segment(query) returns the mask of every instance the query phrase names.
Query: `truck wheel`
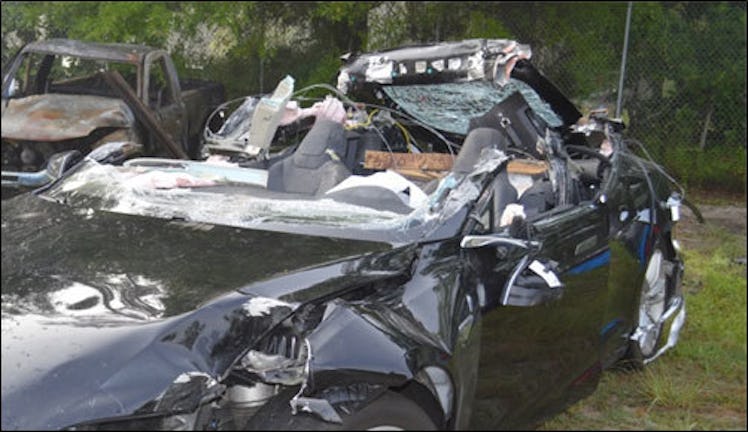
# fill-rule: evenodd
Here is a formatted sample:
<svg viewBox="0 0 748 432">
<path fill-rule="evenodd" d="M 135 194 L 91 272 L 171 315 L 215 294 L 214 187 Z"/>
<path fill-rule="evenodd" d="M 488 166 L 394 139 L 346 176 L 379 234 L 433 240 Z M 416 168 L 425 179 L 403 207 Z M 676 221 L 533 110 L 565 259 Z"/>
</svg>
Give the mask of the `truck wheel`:
<svg viewBox="0 0 748 432">
<path fill-rule="evenodd" d="M 414 401 L 394 391 L 387 391 L 363 408 L 349 415 L 341 414 L 343 424 L 336 424 L 323 421 L 315 415 L 303 412 L 292 415 L 288 402 L 291 397 L 284 397 L 280 395 L 261 408 L 247 423 L 245 430 L 323 430 L 327 431 L 340 430 L 437 430 L 436 425 L 426 412 Z"/>
</svg>

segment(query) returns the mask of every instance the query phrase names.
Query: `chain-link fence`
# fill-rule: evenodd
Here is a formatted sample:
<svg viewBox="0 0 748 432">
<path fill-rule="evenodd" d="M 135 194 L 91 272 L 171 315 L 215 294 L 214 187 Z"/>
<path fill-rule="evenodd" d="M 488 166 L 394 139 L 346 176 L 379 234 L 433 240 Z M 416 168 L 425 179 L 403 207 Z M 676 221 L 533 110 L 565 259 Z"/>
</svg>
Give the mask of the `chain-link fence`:
<svg viewBox="0 0 748 432">
<path fill-rule="evenodd" d="M 628 126 L 630 136 L 644 143 L 655 158 L 687 185 L 706 188 L 715 187 L 746 193 L 746 4 L 727 2 L 635 3 L 631 5 L 631 13 L 620 114 Z M 517 3 L 487 2 L 481 3 L 385 2 L 371 12 L 369 23 L 369 48 L 379 48 L 405 42 L 444 40 L 457 37 L 479 37 L 512 38 L 533 47 L 533 63 L 585 112 L 605 106 L 613 117 L 616 113 L 629 3 Z"/>
</svg>

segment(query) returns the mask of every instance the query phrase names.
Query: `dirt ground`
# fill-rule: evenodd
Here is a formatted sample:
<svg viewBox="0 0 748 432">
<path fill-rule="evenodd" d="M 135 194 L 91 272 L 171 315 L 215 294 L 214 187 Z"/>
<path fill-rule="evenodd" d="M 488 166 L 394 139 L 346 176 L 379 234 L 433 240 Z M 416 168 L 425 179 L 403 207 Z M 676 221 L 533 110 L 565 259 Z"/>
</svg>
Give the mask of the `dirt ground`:
<svg viewBox="0 0 748 432">
<path fill-rule="evenodd" d="M 746 203 L 740 203 L 731 205 L 716 205 L 696 204 L 705 220 L 705 224 L 700 224 L 690 209 L 683 207 L 681 213 L 682 218 L 678 225 L 676 235 L 677 239 L 681 242 L 684 249 L 704 249 L 710 246 L 703 243 L 707 232 L 715 227 L 722 228 L 732 235 L 741 236 L 745 242 L 746 236 L 746 222 L 747 218 Z M 746 256 L 734 257 L 737 264 L 746 265 Z"/>
</svg>

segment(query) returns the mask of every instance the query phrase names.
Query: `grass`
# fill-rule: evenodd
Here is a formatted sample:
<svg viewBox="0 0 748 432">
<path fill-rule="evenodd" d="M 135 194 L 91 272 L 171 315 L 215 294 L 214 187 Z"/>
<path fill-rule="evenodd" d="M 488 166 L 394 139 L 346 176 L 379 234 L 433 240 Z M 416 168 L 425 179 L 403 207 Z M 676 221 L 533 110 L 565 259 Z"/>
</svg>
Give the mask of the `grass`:
<svg viewBox="0 0 748 432">
<path fill-rule="evenodd" d="M 746 266 L 735 263 L 735 258 L 746 256 L 746 237 L 744 233 L 731 233 L 720 227 L 708 225 L 699 229 L 698 239 L 687 246 L 684 255 L 686 267 L 684 283 L 688 316 L 677 346 L 640 372 L 611 371 L 605 373 L 596 392 L 542 426 L 543 430 L 746 430 Z"/>
</svg>

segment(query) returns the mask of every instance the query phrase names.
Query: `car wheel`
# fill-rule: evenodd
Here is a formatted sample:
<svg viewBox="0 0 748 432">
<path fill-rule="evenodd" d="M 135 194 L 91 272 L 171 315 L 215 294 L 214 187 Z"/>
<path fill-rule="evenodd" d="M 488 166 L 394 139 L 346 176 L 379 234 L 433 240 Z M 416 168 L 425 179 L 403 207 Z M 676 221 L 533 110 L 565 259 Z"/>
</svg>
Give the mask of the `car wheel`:
<svg viewBox="0 0 748 432">
<path fill-rule="evenodd" d="M 661 247 L 657 246 L 653 251 L 648 262 L 642 287 L 637 314 L 638 318 L 637 326 L 631 336 L 628 352 L 622 362 L 623 366 L 632 366 L 637 369 L 641 369 L 647 361 L 657 353 L 662 332 L 663 324 L 662 318 L 667 309 L 671 295 L 668 291 L 668 263 L 665 253 Z"/>
<path fill-rule="evenodd" d="M 302 412 L 292 415 L 288 402 L 291 398 L 280 395 L 263 406 L 247 423 L 245 430 L 385 430 L 437 430 L 436 425 L 429 415 L 415 402 L 409 398 L 393 391 L 387 391 L 363 408 L 349 415 L 341 414 L 342 424 L 327 423 L 311 413 Z"/>
</svg>

